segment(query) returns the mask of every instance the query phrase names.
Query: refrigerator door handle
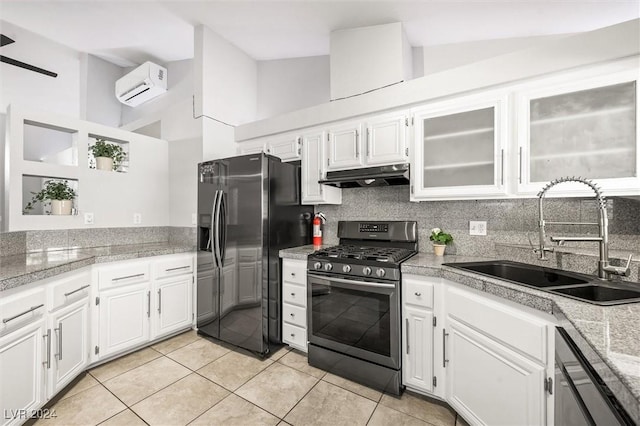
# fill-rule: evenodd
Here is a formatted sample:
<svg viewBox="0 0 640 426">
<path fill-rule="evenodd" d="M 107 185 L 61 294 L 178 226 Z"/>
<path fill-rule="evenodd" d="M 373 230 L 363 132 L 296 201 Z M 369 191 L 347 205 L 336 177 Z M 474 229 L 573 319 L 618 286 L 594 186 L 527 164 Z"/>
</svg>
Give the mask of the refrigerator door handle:
<svg viewBox="0 0 640 426">
<path fill-rule="evenodd" d="M 215 218 L 215 226 L 214 249 L 214 256 L 216 260 L 217 267 L 222 268 L 222 259 L 220 253 L 221 249 L 220 245 L 221 241 L 221 208 L 223 193 L 221 190 L 217 191 L 216 198 L 214 206 Z"/>
<path fill-rule="evenodd" d="M 216 211 L 219 194 L 220 190 L 216 190 L 213 203 L 211 217 L 211 226 L 209 234 L 209 242 L 207 248 L 211 247 L 212 241 L 214 246 L 212 249 L 212 255 L 214 259 L 214 263 L 217 268 L 219 266 L 217 261 L 216 252 L 216 237 L 214 233 L 217 226 Z"/>
<path fill-rule="evenodd" d="M 225 194 L 222 190 L 220 199 L 221 201 L 221 207 L 219 213 L 220 220 L 221 224 L 221 238 L 219 243 L 220 261 L 220 267 L 224 267 L 224 261 L 226 249 L 226 240 L 227 234 L 226 230 L 227 224 L 227 203 Z"/>
</svg>

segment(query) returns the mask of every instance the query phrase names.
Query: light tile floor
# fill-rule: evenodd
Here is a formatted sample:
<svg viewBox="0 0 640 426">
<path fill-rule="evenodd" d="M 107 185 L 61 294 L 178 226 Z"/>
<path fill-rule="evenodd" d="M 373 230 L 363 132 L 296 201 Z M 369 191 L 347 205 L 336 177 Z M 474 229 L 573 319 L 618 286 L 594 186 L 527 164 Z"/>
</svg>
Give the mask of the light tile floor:
<svg viewBox="0 0 640 426">
<path fill-rule="evenodd" d="M 263 361 L 242 350 L 213 342 L 198 336 L 194 331 L 190 331 L 92 369 L 87 375 L 65 393 L 52 408 L 58 417 L 39 421 L 44 425 L 235 425 L 410 425 L 453 426 L 467 424 L 448 409 L 416 394 L 405 392 L 399 399 L 309 366 L 305 354 L 284 347 Z"/>
</svg>

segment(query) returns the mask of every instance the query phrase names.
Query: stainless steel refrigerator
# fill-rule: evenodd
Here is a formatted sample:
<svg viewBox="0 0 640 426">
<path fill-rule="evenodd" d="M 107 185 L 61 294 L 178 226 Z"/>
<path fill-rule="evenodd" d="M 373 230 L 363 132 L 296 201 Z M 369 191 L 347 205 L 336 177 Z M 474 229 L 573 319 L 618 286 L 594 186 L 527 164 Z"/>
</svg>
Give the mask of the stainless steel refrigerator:
<svg viewBox="0 0 640 426">
<path fill-rule="evenodd" d="M 264 356 L 271 352 L 274 345 L 281 343 L 281 263 L 279 257 L 279 249 L 309 244 L 311 240 L 310 230 L 313 206 L 301 206 L 300 191 L 300 163 L 283 163 L 278 158 L 263 154 L 254 154 L 200 163 L 198 168 L 198 236 L 197 277 L 197 327 L 199 333 L 249 350 Z"/>
</svg>

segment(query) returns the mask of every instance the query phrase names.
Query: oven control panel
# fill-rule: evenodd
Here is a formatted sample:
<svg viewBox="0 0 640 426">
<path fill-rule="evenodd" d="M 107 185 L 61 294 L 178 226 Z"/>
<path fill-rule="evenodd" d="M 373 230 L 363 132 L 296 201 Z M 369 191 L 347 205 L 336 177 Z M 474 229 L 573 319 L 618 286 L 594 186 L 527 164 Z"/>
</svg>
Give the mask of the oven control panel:
<svg viewBox="0 0 640 426">
<path fill-rule="evenodd" d="M 391 267 L 370 266 L 368 265 L 354 264 L 338 263 L 334 265 L 331 261 L 314 259 L 308 261 L 308 270 L 322 272 L 337 276 L 344 275 L 349 276 L 364 277 L 362 278 L 370 277 L 387 280 L 399 280 L 399 268 Z"/>
<path fill-rule="evenodd" d="M 359 223 L 359 232 L 364 233 L 387 233 L 390 226 L 386 223 Z"/>
</svg>

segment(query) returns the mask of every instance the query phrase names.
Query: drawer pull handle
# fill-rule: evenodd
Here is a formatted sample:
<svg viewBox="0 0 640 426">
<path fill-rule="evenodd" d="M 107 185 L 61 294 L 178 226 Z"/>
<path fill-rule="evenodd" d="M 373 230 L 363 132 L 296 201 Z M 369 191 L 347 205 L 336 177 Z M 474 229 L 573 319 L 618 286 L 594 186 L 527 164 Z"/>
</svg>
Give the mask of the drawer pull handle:
<svg viewBox="0 0 640 426">
<path fill-rule="evenodd" d="M 291 293 L 291 296 L 294 297 L 295 297 L 295 293 Z"/>
<path fill-rule="evenodd" d="M 418 292 L 413 293 L 415 294 L 415 296 L 419 297 L 422 295 L 420 294 L 422 293 Z"/>
<path fill-rule="evenodd" d="M 296 315 L 294 313 L 290 313 L 290 316 L 293 317 Z"/>
<path fill-rule="evenodd" d="M 39 304 L 41 305 L 34 306 L 27 310 L 23 312 L 8 318 L 4 318 L 2 321 L 4 325 L 5 324 L 11 321 L 29 313 L 35 310 L 44 306 L 44 304 Z"/>
<path fill-rule="evenodd" d="M 295 277 L 295 273 L 292 272 L 291 275 L 293 277 Z"/>
<path fill-rule="evenodd" d="M 145 275 L 145 273 L 139 273 L 141 274 L 136 274 L 122 277 L 114 278 L 113 277 L 112 281 L 118 281 L 133 278 L 141 277 Z"/>
<path fill-rule="evenodd" d="M 67 297 L 84 289 L 90 287 L 90 284 L 88 284 L 73 290 L 74 291 L 64 293 L 64 296 Z"/>
<path fill-rule="evenodd" d="M 293 333 L 292 332 L 290 336 L 293 338 L 295 337 L 295 334 Z"/>
<path fill-rule="evenodd" d="M 169 272 L 179 270 L 186 269 L 190 268 L 190 265 L 188 265 L 184 266 L 171 268 L 169 268 L 164 271 Z"/>
</svg>

